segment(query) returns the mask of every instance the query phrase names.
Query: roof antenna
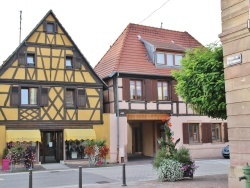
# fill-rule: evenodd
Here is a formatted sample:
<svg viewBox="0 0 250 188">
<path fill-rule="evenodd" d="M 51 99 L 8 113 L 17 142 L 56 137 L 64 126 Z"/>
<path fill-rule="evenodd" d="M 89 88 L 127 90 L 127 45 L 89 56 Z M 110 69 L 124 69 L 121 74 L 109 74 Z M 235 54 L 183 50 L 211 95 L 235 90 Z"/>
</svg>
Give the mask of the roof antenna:
<svg viewBox="0 0 250 188">
<path fill-rule="evenodd" d="M 22 11 L 20 11 L 20 27 L 19 40 L 19 45 L 21 42 L 21 27 L 22 15 Z"/>
<path fill-rule="evenodd" d="M 163 22 L 161 22 L 161 27 L 162 29 Z"/>
</svg>

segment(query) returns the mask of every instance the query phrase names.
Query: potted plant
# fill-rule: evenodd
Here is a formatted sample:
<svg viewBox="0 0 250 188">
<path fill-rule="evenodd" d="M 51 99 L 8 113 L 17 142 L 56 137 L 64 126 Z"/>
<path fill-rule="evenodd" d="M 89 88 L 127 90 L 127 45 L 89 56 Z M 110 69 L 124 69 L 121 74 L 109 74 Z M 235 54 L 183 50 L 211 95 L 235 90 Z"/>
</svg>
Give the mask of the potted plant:
<svg viewBox="0 0 250 188">
<path fill-rule="evenodd" d="M 3 151 L 2 164 L 2 170 L 9 170 L 10 159 L 8 157 L 9 151 L 7 147 L 6 148 L 5 147 Z"/>
</svg>

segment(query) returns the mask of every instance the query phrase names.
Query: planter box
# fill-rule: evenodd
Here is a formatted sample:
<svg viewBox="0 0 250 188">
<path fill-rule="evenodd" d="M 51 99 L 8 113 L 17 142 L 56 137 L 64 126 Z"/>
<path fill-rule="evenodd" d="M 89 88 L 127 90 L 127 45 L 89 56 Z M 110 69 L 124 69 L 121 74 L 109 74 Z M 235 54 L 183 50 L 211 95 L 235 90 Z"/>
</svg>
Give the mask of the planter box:
<svg viewBox="0 0 250 188">
<path fill-rule="evenodd" d="M 2 170 L 9 170 L 10 168 L 9 169 L 10 160 L 8 159 L 2 159 Z"/>
<path fill-rule="evenodd" d="M 189 178 L 193 179 L 193 174 L 189 174 L 189 171 L 184 171 L 183 177 L 191 177 Z"/>
</svg>

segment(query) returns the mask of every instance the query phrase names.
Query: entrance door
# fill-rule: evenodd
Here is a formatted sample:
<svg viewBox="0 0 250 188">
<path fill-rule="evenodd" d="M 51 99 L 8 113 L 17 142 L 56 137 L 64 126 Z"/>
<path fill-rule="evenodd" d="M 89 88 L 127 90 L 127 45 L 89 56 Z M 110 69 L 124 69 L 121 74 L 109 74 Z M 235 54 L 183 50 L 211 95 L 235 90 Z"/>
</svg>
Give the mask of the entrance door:
<svg viewBox="0 0 250 188">
<path fill-rule="evenodd" d="M 63 141 L 62 134 L 63 136 L 62 131 L 45 131 L 41 133 L 42 137 L 42 141 L 40 144 L 40 161 L 43 163 L 53 163 L 60 162 L 60 160 L 63 160 L 63 144 L 62 139 Z"/>
</svg>

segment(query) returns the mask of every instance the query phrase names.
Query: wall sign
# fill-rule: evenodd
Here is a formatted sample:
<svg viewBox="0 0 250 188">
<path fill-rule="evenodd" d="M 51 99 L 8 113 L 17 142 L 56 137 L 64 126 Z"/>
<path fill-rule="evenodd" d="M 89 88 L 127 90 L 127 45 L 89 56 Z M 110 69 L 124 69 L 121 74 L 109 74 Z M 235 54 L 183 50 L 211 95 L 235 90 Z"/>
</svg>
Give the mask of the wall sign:
<svg viewBox="0 0 250 188">
<path fill-rule="evenodd" d="M 242 63 L 242 56 L 239 52 L 239 54 L 235 54 L 227 57 L 227 66 L 231 66 L 237 64 Z"/>
</svg>

